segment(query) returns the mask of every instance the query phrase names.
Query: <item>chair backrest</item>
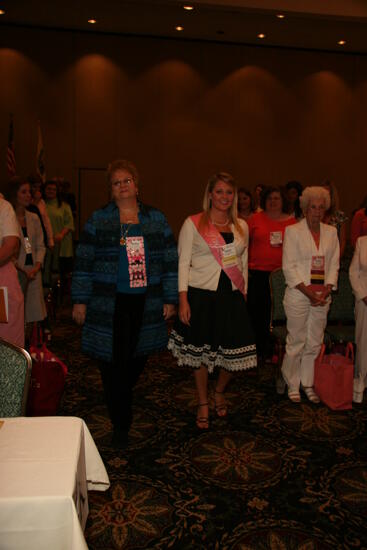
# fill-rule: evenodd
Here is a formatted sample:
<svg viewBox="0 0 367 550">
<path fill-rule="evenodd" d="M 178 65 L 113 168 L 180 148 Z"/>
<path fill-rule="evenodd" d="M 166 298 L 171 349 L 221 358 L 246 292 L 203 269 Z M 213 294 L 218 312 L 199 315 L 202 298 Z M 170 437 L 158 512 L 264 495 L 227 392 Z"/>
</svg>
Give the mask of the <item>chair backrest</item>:
<svg viewBox="0 0 367 550">
<path fill-rule="evenodd" d="M 328 322 L 348 322 L 353 323 L 355 319 L 354 312 L 354 308 L 355 302 L 353 293 L 349 278 L 349 275 L 347 271 L 341 269 L 339 272 L 338 283 L 338 288 L 336 292 L 332 294 L 332 301 L 328 315 Z"/>
<path fill-rule="evenodd" d="M 32 359 L 27 351 L 0 338 L 0 417 L 12 417 L 25 415 L 26 406 L 32 366 Z"/>
<path fill-rule="evenodd" d="M 283 303 L 286 285 L 283 270 L 280 268 L 272 271 L 269 278 L 272 304 L 271 319 L 271 325 L 273 326 L 274 323 L 286 323 L 286 318 Z"/>
</svg>

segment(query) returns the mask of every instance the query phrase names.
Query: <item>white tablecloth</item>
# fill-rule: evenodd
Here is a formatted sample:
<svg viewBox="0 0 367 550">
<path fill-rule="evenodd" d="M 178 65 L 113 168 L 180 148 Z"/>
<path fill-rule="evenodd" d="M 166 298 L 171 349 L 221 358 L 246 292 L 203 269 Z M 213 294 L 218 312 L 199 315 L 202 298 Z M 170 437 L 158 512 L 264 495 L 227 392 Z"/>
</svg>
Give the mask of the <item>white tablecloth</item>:
<svg viewBox="0 0 367 550">
<path fill-rule="evenodd" d="M 4 421 L 0 429 L 0 550 L 87 550 L 83 533 L 88 513 L 88 500 L 87 489 L 106 490 L 109 486 L 109 480 L 104 465 L 88 429 L 83 420 L 73 417 L 46 417 L 28 418 L 21 417 L 0 419 Z"/>
</svg>

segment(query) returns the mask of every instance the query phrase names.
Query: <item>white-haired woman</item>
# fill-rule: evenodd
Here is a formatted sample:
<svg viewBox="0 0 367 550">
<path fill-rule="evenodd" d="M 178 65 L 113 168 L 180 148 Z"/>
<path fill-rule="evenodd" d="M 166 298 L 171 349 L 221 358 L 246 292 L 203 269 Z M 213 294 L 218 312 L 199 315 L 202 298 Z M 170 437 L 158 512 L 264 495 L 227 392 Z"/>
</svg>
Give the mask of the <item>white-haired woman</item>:
<svg viewBox="0 0 367 550">
<path fill-rule="evenodd" d="M 285 233 L 282 264 L 287 286 L 284 301 L 284 306 L 287 318 L 287 331 L 286 350 L 282 367 L 283 376 L 288 386 L 288 395 L 291 401 L 298 403 L 301 401 L 300 388 L 302 388 L 308 399 L 315 403 L 320 401 L 313 388 L 314 378 L 314 362 L 319 353 L 323 340 L 330 302 L 331 290 L 336 289 L 339 269 L 339 244 L 336 228 L 320 222 L 330 206 L 330 195 L 325 188 L 315 186 L 304 189 L 299 201 L 305 218 L 295 225 L 287 227 Z"/>
<path fill-rule="evenodd" d="M 357 239 L 354 255 L 349 270 L 350 280 L 356 300 L 355 305 L 356 331 L 356 343 L 357 347 L 353 397 L 353 401 L 359 403 L 363 402 L 363 396 L 364 390 L 367 385 L 367 236 L 362 236 Z"/>
<path fill-rule="evenodd" d="M 224 417 L 227 413 L 224 392 L 233 372 L 256 366 L 256 352 L 255 339 L 248 317 L 246 303 L 248 268 L 248 228 L 246 222 L 237 218 L 237 192 L 233 178 L 228 174 L 222 172 L 214 175 L 209 181 L 205 192 L 203 204 L 204 211 L 186 219 L 179 234 L 179 320 L 171 334 L 169 348 L 178 360 L 178 364 L 194 368 L 196 386 L 198 394 L 198 410 L 196 422 L 199 429 L 209 429 L 208 380 L 208 372 L 212 372 L 215 367 L 219 367 L 220 371 L 215 388 L 214 399 L 217 416 Z"/>
</svg>

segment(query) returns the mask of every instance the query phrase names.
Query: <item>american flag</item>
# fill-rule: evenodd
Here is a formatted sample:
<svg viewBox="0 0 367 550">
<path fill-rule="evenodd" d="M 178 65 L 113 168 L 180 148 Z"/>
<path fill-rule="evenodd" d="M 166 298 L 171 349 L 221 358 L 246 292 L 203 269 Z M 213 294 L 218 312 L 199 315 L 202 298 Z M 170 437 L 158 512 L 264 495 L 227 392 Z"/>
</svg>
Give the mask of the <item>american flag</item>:
<svg viewBox="0 0 367 550">
<path fill-rule="evenodd" d="M 16 163 L 14 151 L 14 134 L 13 117 L 11 114 L 9 129 L 8 142 L 6 160 L 8 174 L 10 178 L 16 176 Z"/>
</svg>

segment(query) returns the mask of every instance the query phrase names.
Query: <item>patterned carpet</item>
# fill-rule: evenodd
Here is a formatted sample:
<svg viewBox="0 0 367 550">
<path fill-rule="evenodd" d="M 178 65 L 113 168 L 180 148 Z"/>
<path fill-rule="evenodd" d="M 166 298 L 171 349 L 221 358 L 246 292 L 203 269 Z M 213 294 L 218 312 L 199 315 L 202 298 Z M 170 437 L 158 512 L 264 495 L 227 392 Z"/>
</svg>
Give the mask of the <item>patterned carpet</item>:
<svg viewBox="0 0 367 550">
<path fill-rule="evenodd" d="M 227 392 L 230 413 L 225 420 L 216 417 L 211 396 L 211 423 L 209 432 L 201 432 L 195 427 L 196 401 L 192 373 L 177 366 L 168 352 L 152 357 L 135 391 L 134 420 L 128 450 L 116 452 L 110 445 L 111 429 L 104 403 L 100 378 L 95 362 L 79 353 L 80 331 L 70 322 L 70 312 L 63 311 L 55 328 L 51 347 L 70 367 L 67 386 L 60 414 L 80 416 L 85 420 L 96 442 L 110 476 L 111 486 L 109 492 L 89 492 L 90 513 L 85 534 L 90 550 L 142 549 L 217 550 L 295 550 L 367 548 L 367 463 L 366 406 L 354 406 L 352 411 L 332 412 L 322 405 L 312 405 L 304 399 L 300 406 L 275 393 L 272 368 L 268 366 L 259 375 L 255 370 L 236 376 Z"/>
</svg>

